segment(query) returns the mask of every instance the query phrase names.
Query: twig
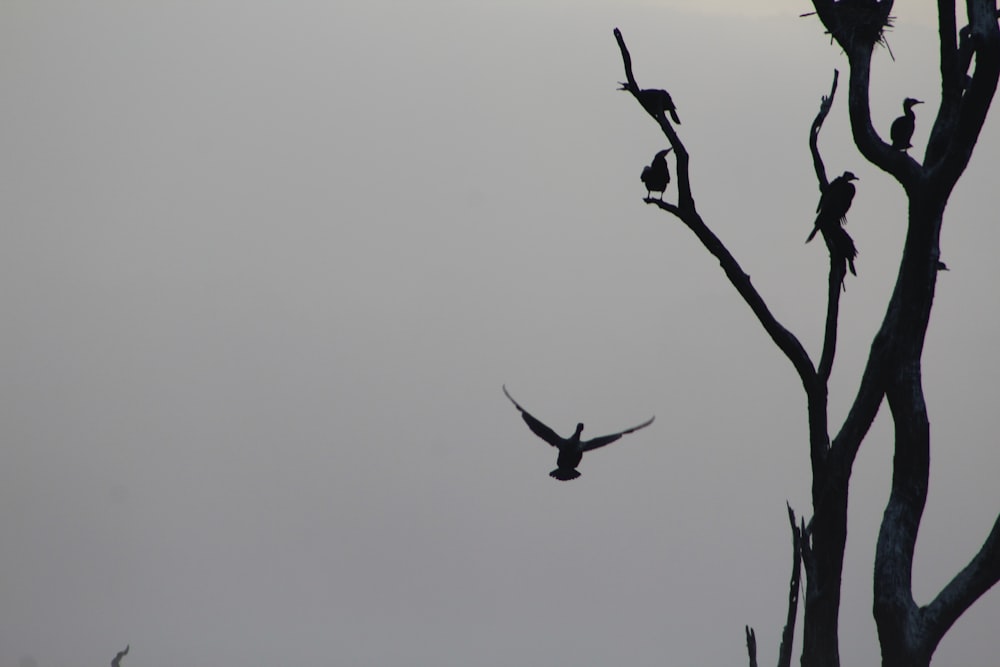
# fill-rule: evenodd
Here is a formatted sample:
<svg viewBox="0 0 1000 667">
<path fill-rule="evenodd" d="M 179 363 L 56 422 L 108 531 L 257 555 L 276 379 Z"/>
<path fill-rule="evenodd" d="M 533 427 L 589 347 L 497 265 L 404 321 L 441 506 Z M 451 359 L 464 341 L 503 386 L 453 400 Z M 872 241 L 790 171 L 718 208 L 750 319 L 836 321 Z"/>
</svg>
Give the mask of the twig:
<svg viewBox="0 0 1000 667">
<path fill-rule="evenodd" d="M 789 505 L 787 506 L 793 541 L 793 565 L 789 586 L 788 609 L 786 621 L 779 650 L 779 655 L 777 667 L 790 667 L 791 663 L 795 624 L 796 622 L 800 585 L 802 554 L 801 546 L 802 534 L 796 524 L 794 512 Z"/>
</svg>

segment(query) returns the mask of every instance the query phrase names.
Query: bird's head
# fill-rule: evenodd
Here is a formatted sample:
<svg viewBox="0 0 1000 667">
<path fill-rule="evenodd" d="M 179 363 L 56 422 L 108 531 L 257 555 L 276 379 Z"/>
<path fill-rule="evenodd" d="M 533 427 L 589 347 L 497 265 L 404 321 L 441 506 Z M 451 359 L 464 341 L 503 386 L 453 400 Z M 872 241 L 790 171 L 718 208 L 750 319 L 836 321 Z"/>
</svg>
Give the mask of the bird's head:
<svg viewBox="0 0 1000 667">
<path fill-rule="evenodd" d="M 845 181 L 849 181 L 860 180 L 853 173 L 849 171 L 845 171 L 842 177 Z"/>
<path fill-rule="evenodd" d="M 906 98 L 903 103 L 904 109 L 909 109 L 913 106 L 917 104 L 922 104 L 923 102 L 914 98 Z"/>
<path fill-rule="evenodd" d="M 583 423 L 579 423 L 576 425 L 576 429 L 573 437 L 578 438 L 581 434 L 584 428 L 584 424 Z"/>
</svg>

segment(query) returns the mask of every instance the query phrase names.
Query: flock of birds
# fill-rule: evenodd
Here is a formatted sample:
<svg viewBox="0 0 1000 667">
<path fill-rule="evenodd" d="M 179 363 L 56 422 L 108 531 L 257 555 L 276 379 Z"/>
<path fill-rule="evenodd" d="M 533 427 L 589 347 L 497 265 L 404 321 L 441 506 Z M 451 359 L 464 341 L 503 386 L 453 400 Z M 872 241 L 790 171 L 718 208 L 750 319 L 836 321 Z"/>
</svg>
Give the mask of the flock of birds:
<svg viewBox="0 0 1000 667">
<path fill-rule="evenodd" d="M 812 240 L 818 232 L 822 232 L 832 250 L 849 268 L 852 274 L 856 274 L 854 263 L 857 253 L 854 242 L 843 228 L 856 191 L 854 183 L 858 179 L 851 171 L 846 171 L 829 183 L 822 191 L 813 228 L 805 242 Z M 617 441 L 623 436 L 644 428 L 653 423 L 655 416 L 638 425 L 615 433 L 586 440 L 580 439 L 585 424 L 579 422 L 572 436 L 564 438 L 523 408 L 510 394 L 504 385 L 503 392 L 519 412 L 531 431 L 550 445 L 558 449 L 557 467 L 548 474 L 557 480 L 566 481 L 578 478 L 581 473 L 577 470 L 584 453 Z M 660 202 L 671 179 L 666 157 L 673 149 L 667 148 L 656 153 L 650 165 L 643 168 L 640 178 L 647 190 L 646 200 L 652 200 L 652 192 L 658 192 Z M 912 146 L 911 141 L 915 128 L 914 106 L 923 102 L 913 98 L 906 98 L 903 103 L 903 115 L 894 120 L 890 128 L 891 149 L 905 152 Z M 659 89 L 644 89 L 639 91 L 638 98 L 643 107 L 655 117 L 665 118 L 667 112 L 675 124 L 681 123 L 669 92 Z M 946 269 L 942 262 L 938 268 Z"/>
<path fill-rule="evenodd" d="M 853 240 L 842 227 L 846 224 L 846 215 L 853 201 L 856 189 L 852 181 L 859 180 L 852 172 L 846 171 L 827 185 L 821 194 L 814 226 L 805 242 L 810 242 L 817 232 L 822 232 L 838 257 L 845 262 L 851 273 L 856 275 L 854 260 L 858 254 Z M 672 149 L 668 148 L 656 153 L 649 165 L 643 168 L 640 178 L 647 190 L 646 200 L 652 200 L 652 193 L 659 193 L 658 199 L 662 202 L 665 191 L 671 180 L 669 168 L 666 157 Z M 915 128 L 915 115 L 912 107 L 923 102 L 913 98 L 906 98 L 903 103 L 903 115 L 894 120 L 890 128 L 891 149 L 905 152 L 912 146 L 911 141 Z M 667 91 L 655 89 L 640 90 L 639 99 L 643 107 L 656 117 L 668 111 L 675 123 L 679 123 L 675 105 Z"/>
</svg>

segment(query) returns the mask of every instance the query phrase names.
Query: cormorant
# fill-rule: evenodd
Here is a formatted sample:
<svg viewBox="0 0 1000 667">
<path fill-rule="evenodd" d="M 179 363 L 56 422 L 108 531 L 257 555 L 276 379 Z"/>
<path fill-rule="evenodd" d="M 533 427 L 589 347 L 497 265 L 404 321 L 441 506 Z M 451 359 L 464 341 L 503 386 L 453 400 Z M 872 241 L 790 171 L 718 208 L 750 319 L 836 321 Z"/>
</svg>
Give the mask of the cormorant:
<svg viewBox="0 0 1000 667">
<path fill-rule="evenodd" d="M 647 198 L 651 198 L 651 191 L 659 191 L 661 201 L 665 190 L 670 181 L 670 175 L 668 166 L 665 156 L 673 149 L 670 148 L 657 152 L 649 166 L 644 167 L 640 178 L 647 188 Z"/>
<path fill-rule="evenodd" d="M 836 256 L 846 261 L 851 274 L 857 275 L 854 263 L 854 260 L 857 256 L 857 250 L 854 241 L 844 228 L 837 226 L 829 230 L 831 242 Z"/>
<path fill-rule="evenodd" d="M 676 107 L 670 95 L 666 90 L 658 89 L 641 89 L 638 94 L 639 101 L 648 112 L 655 116 L 665 112 L 669 113 L 674 123 L 679 124 L 681 123 L 676 111 Z"/>
<path fill-rule="evenodd" d="M 911 98 L 906 98 L 903 103 L 904 115 L 895 119 L 890 128 L 891 146 L 892 149 L 906 151 L 911 145 L 910 141 L 914 132 L 915 126 L 915 115 L 912 110 L 913 105 L 924 103 L 922 101 Z"/>
<path fill-rule="evenodd" d="M 574 434 L 569 438 L 562 438 L 551 429 L 521 407 L 503 386 L 503 391 L 507 397 L 521 413 L 523 418 L 533 433 L 559 450 L 557 461 L 557 468 L 548 474 L 552 477 L 562 481 L 573 480 L 581 475 L 575 468 L 581 463 L 583 453 L 603 446 L 618 440 L 624 435 L 646 427 L 654 421 L 655 416 L 642 424 L 616 433 L 582 441 L 580 437 L 584 427 L 584 423 L 578 423 Z"/>
<path fill-rule="evenodd" d="M 836 228 L 837 223 L 846 224 L 846 215 L 851 205 L 856 189 L 851 181 L 859 179 L 850 171 L 846 171 L 841 175 L 831 181 L 823 192 L 817 208 L 817 215 L 813 229 L 807 238 L 806 243 L 810 241 L 820 229 L 832 230 Z"/>
</svg>

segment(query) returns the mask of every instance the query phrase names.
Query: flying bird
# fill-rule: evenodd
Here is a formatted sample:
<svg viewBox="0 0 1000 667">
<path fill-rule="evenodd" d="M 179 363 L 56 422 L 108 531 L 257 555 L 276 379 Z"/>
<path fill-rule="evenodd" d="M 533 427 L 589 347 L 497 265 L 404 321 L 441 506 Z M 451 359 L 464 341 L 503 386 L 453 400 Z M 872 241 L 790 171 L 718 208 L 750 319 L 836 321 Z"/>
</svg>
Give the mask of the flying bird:
<svg viewBox="0 0 1000 667">
<path fill-rule="evenodd" d="M 681 124 L 676 108 L 671 96 L 666 90 L 658 89 L 640 89 L 637 96 L 643 107 L 652 115 L 658 116 L 665 112 L 669 113 L 674 123 Z M 620 90 L 628 90 L 627 85 Z"/>
<path fill-rule="evenodd" d="M 651 192 L 654 191 L 660 192 L 660 199 L 661 201 L 665 190 L 670 181 L 670 177 L 669 168 L 665 157 L 672 149 L 668 148 L 657 153 L 649 166 L 644 167 L 640 178 L 647 188 L 647 199 L 651 197 Z"/>
<path fill-rule="evenodd" d="M 915 115 L 911 108 L 915 105 L 924 103 L 922 101 L 912 98 L 906 98 L 903 103 L 904 114 L 896 119 L 895 119 L 890 128 L 891 145 L 891 149 L 906 151 L 911 145 L 910 141 L 915 129 Z"/>
<path fill-rule="evenodd" d="M 831 230 L 836 228 L 837 224 L 846 224 L 846 215 L 852 203 L 856 189 L 852 181 L 859 179 L 850 171 L 846 171 L 829 183 L 822 193 L 817 209 L 817 215 L 813 229 L 807 238 L 806 243 L 810 242 L 817 232 L 822 229 Z"/>
<path fill-rule="evenodd" d="M 575 468 L 580 464 L 584 452 L 593 450 L 616 441 L 625 435 L 646 427 L 654 422 L 655 416 L 641 424 L 616 433 L 582 441 L 580 437 L 584 427 L 584 423 L 578 423 L 574 434 L 568 438 L 562 438 L 551 429 L 521 407 L 510 394 L 504 384 L 503 391 L 507 397 L 521 413 L 523 418 L 533 433 L 559 450 L 557 461 L 557 468 L 549 473 L 551 477 L 563 481 L 573 480 L 581 475 Z"/>
</svg>

